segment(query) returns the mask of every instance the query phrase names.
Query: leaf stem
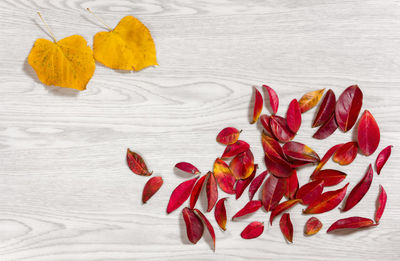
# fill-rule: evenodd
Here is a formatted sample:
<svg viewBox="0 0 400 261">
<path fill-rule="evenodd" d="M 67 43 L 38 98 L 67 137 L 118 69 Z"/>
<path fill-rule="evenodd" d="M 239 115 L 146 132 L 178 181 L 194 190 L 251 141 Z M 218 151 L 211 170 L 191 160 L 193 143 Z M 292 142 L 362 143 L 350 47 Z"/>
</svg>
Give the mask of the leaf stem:
<svg viewBox="0 0 400 261">
<path fill-rule="evenodd" d="M 51 30 L 49 26 L 45 21 L 42 16 L 40 12 L 37 12 L 37 13 L 42 21 L 46 27 L 48 31 L 48 32 L 55 43 L 56 42 L 58 41 L 56 39 L 55 36 Z"/>
<path fill-rule="evenodd" d="M 87 12 L 88 11 L 100 22 L 110 31 L 114 30 L 113 29 L 107 25 L 104 21 L 93 12 L 92 12 L 90 8 L 87 8 Z"/>
</svg>

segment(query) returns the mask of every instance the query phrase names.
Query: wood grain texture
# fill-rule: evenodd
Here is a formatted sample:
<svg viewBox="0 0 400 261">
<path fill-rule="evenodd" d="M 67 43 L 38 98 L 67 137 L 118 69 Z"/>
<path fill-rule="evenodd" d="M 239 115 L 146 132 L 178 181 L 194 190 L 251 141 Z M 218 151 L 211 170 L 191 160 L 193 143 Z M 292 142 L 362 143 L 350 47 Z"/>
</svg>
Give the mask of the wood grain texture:
<svg viewBox="0 0 400 261">
<path fill-rule="evenodd" d="M 44 1 L 1 0 L 0 5 L 0 60 L 0 260 L 280 260 L 399 260 L 400 217 L 400 157 L 397 151 L 400 145 L 400 2 L 375 0 L 319 1 L 315 0 L 247 1 L 208 0 L 170 1 L 155 0 L 147 1 L 86 1 L 82 0 Z M 347 173 L 351 188 L 358 182 L 381 149 L 390 144 L 394 145 L 392 156 L 379 177 L 375 176 L 370 191 L 354 209 L 343 215 L 337 210 L 318 216 L 324 224 L 322 231 L 313 237 L 303 237 L 304 224 L 309 217 L 301 214 L 302 205 L 290 210 L 294 228 L 294 245 L 286 244 L 276 224 L 268 226 L 260 239 L 242 240 L 239 233 L 249 223 L 255 220 L 267 222 L 267 215 L 262 211 L 228 224 L 226 233 L 216 230 L 217 250 L 213 253 L 208 236 L 191 246 L 185 238 L 184 224 L 178 210 L 167 216 L 165 210 L 171 190 L 186 178 L 173 172 L 174 163 L 181 161 L 193 162 L 203 173 L 210 169 L 215 158 L 222 153 L 223 147 L 215 142 L 216 135 L 222 127 L 233 126 L 243 130 L 241 137 L 251 144 L 257 163 L 264 169 L 260 133 L 255 126 L 249 124 L 249 106 L 253 85 L 268 84 L 276 90 L 280 98 L 279 114 L 284 115 L 290 100 L 314 89 L 331 88 L 338 94 L 349 85 L 358 84 L 364 92 L 364 109 L 368 108 L 380 124 L 382 138 L 378 151 L 368 158 L 359 155 L 351 166 L 339 167 L 330 161 L 326 167 L 335 167 Z M 27 56 L 36 38 L 49 38 L 36 14 L 40 10 L 58 39 L 74 34 L 81 34 L 91 45 L 93 35 L 104 28 L 85 10 L 88 6 L 113 27 L 125 15 L 135 15 L 147 25 L 155 39 L 160 66 L 146 69 L 138 73 L 123 73 L 106 68 L 98 64 L 94 76 L 84 92 L 43 86 L 27 63 Z M 356 215 L 373 218 L 379 183 L 384 186 L 388 194 L 387 208 L 378 227 L 346 235 L 332 235 L 324 232 L 335 219 Z M 141 205 L 141 191 L 147 179 L 132 174 L 124 162 L 127 146 L 143 155 L 154 175 L 160 175 L 165 179 L 164 187 L 145 205 Z M 352 132 L 344 134 L 338 131 L 323 142 L 310 138 L 315 130 L 310 128 L 315 109 L 304 114 L 304 121 L 296 140 L 306 143 L 321 155 L 331 146 L 351 139 Z M 247 189 L 240 200 L 228 199 L 227 206 L 230 217 L 247 202 Z M 312 169 L 306 168 L 299 172 L 300 182 L 304 183 Z M 207 214 L 215 228 L 217 224 L 211 214 Z"/>
</svg>

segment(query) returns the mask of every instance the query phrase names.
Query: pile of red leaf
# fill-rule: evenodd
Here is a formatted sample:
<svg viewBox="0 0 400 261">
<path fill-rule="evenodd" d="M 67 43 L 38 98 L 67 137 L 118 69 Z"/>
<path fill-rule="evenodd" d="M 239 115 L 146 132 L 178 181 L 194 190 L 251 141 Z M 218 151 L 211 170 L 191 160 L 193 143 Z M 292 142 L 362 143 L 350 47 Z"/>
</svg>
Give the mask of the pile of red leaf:
<svg viewBox="0 0 400 261">
<path fill-rule="evenodd" d="M 196 203 L 204 186 L 207 198 L 207 212 L 214 210 L 214 217 L 221 230 L 226 230 L 227 216 L 225 205 L 226 197 L 219 198 L 219 189 L 228 194 L 234 194 L 237 200 L 248 186 L 249 202 L 233 216 L 232 220 L 257 211 L 263 207 L 266 212 L 271 212 L 269 220 L 271 226 L 275 217 L 282 214 L 279 224 L 286 241 L 293 242 L 293 227 L 288 210 L 298 203 L 305 206 L 304 214 L 317 214 L 329 211 L 337 207 L 345 198 L 349 183 L 336 190 L 329 190 L 330 186 L 338 185 L 347 177 L 346 173 L 333 169 L 322 169 L 330 158 L 341 165 L 347 165 L 353 162 L 359 152 L 366 156 L 373 154 L 379 145 L 380 133 L 378 125 L 370 112 L 366 109 L 360 118 L 357 129 L 357 140 L 336 145 L 329 149 L 322 158 L 311 148 L 304 144 L 293 141 L 302 123 L 302 114 L 317 105 L 323 96 L 324 89 L 305 94 L 299 101 L 295 99 L 291 101 L 287 110 L 286 117 L 276 115 L 279 103 L 278 94 L 271 88 L 264 85 L 269 97 L 269 106 L 272 111 L 271 115 L 261 115 L 263 107 L 263 97 L 256 88 L 252 123 L 260 122 L 264 129 L 261 135 L 262 146 L 265 153 L 266 170 L 257 175 L 258 166 L 254 161 L 254 157 L 249 144 L 239 139 L 240 131 L 232 127 L 224 128 L 217 136 L 217 141 L 226 146 L 221 156 L 215 160 L 213 170 L 200 176 L 200 172 L 192 163 L 181 162 L 174 165 L 177 169 L 195 176 L 177 186 L 172 192 L 167 208 L 167 213 L 171 213 L 189 199 L 189 206 L 184 208 L 182 212 L 189 241 L 195 243 L 202 237 L 205 225 L 213 240 L 215 249 L 215 235 L 213 227 L 203 212 L 196 208 Z M 362 106 L 363 94 L 357 85 L 353 85 L 344 90 L 337 100 L 332 90 L 327 91 L 317 111 L 312 127 L 319 127 L 312 138 L 325 139 L 338 129 L 344 132 L 350 131 L 357 121 Z M 339 229 L 355 229 L 377 225 L 383 213 L 387 197 L 385 191 L 381 185 L 375 217 L 375 223 L 372 219 L 361 217 L 350 217 L 336 221 L 328 228 L 327 233 Z M 373 178 L 373 169 L 370 163 L 367 171 L 359 183 L 353 186 L 341 210 L 343 212 L 349 211 L 360 202 L 369 189 Z M 151 175 L 140 156 L 128 150 L 127 158 L 129 166 L 134 173 L 146 176 Z M 244 228 L 241 234 L 242 238 L 249 239 L 260 236 L 264 230 L 264 222 L 253 221 Z M 162 184 L 162 177 L 153 177 L 147 182 L 143 191 L 143 199 L 144 203 L 159 190 Z M 310 176 L 309 182 L 300 187 L 296 170 L 301 167 L 316 165 Z M 305 223 L 304 234 L 309 235 L 315 234 L 322 228 L 322 224 L 316 217 L 312 217 Z M 392 146 L 388 146 L 380 152 L 376 160 L 376 169 L 378 176 L 383 166 L 389 158 Z M 253 199 L 260 187 L 261 191 L 261 199 Z"/>
</svg>

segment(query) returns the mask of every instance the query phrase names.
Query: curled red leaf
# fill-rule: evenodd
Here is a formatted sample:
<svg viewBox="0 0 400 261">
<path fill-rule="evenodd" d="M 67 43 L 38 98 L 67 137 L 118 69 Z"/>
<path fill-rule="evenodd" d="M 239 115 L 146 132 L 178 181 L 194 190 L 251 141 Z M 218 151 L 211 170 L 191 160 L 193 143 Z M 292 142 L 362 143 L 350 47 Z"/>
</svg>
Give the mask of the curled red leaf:
<svg viewBox="0 0 400 261">
<path fill-rule="evenodd" d="M 214 215 L 217 223 L 221 229 L 225 231 L 226 230 L 227 216 L 225 204 L 225 200 L 228 198 L 222 198 L 216 203 L 215 208 Z"/>
<path fill-rule="evenodd" d="M 233 220 L 236 218 L 253 213 L 259 209 L 262 205 L 261 201 L 257 200 L 254 200 L 250 201 L 241 209 L 232 217 L 232 221 Z"/>
<path fill-rule="evenodd" d="M 297 176 L 297 172 L 295 171 L 291 176 L 285 179 L 285 191 L 284 195 L 288 198 L 293 200 L 299 187 L 298 177 Z"/>
<path fill-rule="evenodd" d="M 279 99 L 277 93 L 270 87 L 266 85 L 263 85 L 263 88 L 268 92 L 269 98 L 269 103 L 273 113 L 276 114 L 279 106 Z"/>
<path fill-rule="evenodd" d="M 330 88 L 326 93 L 323 100 L 322 101 L 315 118 L 313 122 L 312 127 L 316 127 L 321 125 L 327 122 L 331 117 L 334 114 L 336 102 L 336 98 L 334 93 Z"/>
<path fill-rule="evenodd" d="M 293 225 L 290 218 L 290 214 L 288 213 L 284 213 L 286 214 L 283 214 L 280 220 L 280 229 L 286 240 L 291 243 L 293 242 Z"/>
<path fill-rule="evenodd" d="M 271 212 L 270 219 L 270 223 L 272 226 L 273 219 L 278 215 L 287 210 L 295 205 L 300 202 L 300 199 L 292 199 L 294 200 L 289 200 L 281 203 Z"/>
<path fill-rule="evenodd" d="M 374 153 L 379 145 L 380 139 L 380 131 L 377 123 L 371 113 L 367 110 L 365 110 L 359 122 L 358 127 L 358 133 L 357 137 L 360 150 L 364 155 L 368 156 Z"/>
<path fill-rule="evenodd" d="M 258 166 L 256 163 L 254 169 L 253 173 L 248 177 L 249 178 L 237 180 L 235 188 L 235 191 L 236 199 L 240 198 L 244 191 L 247 187 L 251 183 L 255 176 Z"/>
<path fill-rule="evenodd" d="M 209 172 L 207 176 L 208 176 L 207 182 L 206 185 L 206 192 L 208 205 L 207 210 L 207 212 L 210 212 L 213 208 L 215 204 L 218 199 L 218 191 L 216 179 L 212 172 Z"/>
<path fill-rule="evenodd" d="M 296 194 L 296 198 L 301 200 L 302 204 L 309 205 L 319 198 L 322 193 L 324 184 L 324 180 L 318 180 L 316 181 L 310 182 L 306 184 L 299 188 Z"/>
<path fill-rule="evenodd" d="M 179 207 L 187 200 L 190 195 L 193 188 L 198 177 L 195 177 L 195 178 L 185 181 L 178 185 L 171 194 L 169 202 L 167 208 L 167 212 L 168 214 L 175 210 Z"/>
<path fill-rule="evenodd" d="M 326 138 L 333 134 L 336 130 L 338 127 L 338 126 L 335 119 L 335 114 L 332 114 L 330 118 L 314 133 L 313 138 L 321 140 Z"/>
<path fill-rule="evenodd" d="M 302 113 L 303 113 L 309 110 L 317 105 L 323 94 L 325 89 L 320 89 L 322 90 L 318 90 L 310 92 L 309 92 L 303 95 L 299 101 L 299 105 Z"/>
<path fill-rule="evenodd" d="M 357 142 L 347 142 L 338 148 L 333 157 L 333 160 L 341 165 L 347 165 L 353 162 L 357 155 L 358 149 L 358 147 Z"/>
<path fill-rule="evenodd" d="M 176 168 L 187 173 L 194 174 L 192 175 L 199 174 L 200 172 L 195 166 L 190 163 L 186 162 L 180 162 L 175 165 Z"/>
<path fill-rule="evenodd" d="M 317 153 L 312 149 L 306 145 L 298 142 L 291 141 L 286 143 L 285 143 L 282 148 L 284 153 L 287 157 L 288 159 L 295 160 L 303 161 L 307 162 L 316 163 L 320 161 L 320 159 Z"/>
<path fill-rule="evenodd" d="M 321 230 L 322 226 L 323 226 L 321 222 L 318 218 L 312 217 L 306 222 L 305 227 L 304 233 L 307 235 L 313 235 L 317 233 Z"/>
<path fill-rule="evenodd" d="M 297 133 L 301 125 L 302 118 L 301 117 L 301 110 L 298 101 L 295 99 L 294 99 L 290 102 L 286 116 L 287 124 L 289 128 L 293 133 Z"/>
<path fill-rule="evenodd" d="M 232 159 L 229 165 L 229 167 L 232 173 L 236 179 L 245 179 L 251 175 L 253 173 L 254 169 L 254 157 L 251 151 L 252 150 L 248 150 L 240 153 Z"/>
<path fill-rule="evenodd" d="M 242 152 L 244 152 L 250 149 L 250 145 L 247 142 L 239 140 L 238 141 L 234 143 L 227 146 L 224 151 L 222 156 L 221 157 L 222 159 L 226 159 L 232 157 L 233 157 Z"/>
<path fill-rule="evenodd" d="M 195 244 L 199 241 L 203 234 L 204 230 L 204 226 L 201 219 L 194 213 L 194 211 L 186 207 L 182 210 L 182 214 L 185 222 L 187 235 L 189 241 Z"/>
<path fill-rule="evenodd" d="M 367 218 L 359 217 L 350 217 L 338 220 L 331 225 L 327 231 L 328 233 L 334 231 L 338 229 L 347 229 L 351 228 L 352 229 L 356 229 L 366 227 L 374 226 L 377 224 L 374 224 L 373 220 Z"/>
<path fill-rule="evenodd" d="M 252 201 L 255 194 L 258 190 L 259 188 L 262 184 L 265 178 L 268 173 L 268 171 L 264 171 L 256 177 L 254 178 L 250 185 L 249 190 L 249 199 Z"/>
<path fill-rule="evenodd" d="M 280 158 L 268 155 L 270 154 L 265 154 L 265 161 L 268 171 L 273 175 L 280 178 L 287 178 L 294 174 L 296 172 L 295 171 L 288 162 L 279 157 Z"/>
<path fill-rule="evenodd" d="M 389 145 L 391 146 L 388 146 L 381 151 L 377 157 L 375 162 L 377 174 L 379 175 L 381 171 L 381 170 L 386 163 L 391 154 L 391 149 L 393 146 Z"/>
<path fill-rule="evenodd" d="M 333 186 L 338 184 L 345 179 L 347 175 L 343 172 L 337 170 L 331 169 L 324 169 L 326 170 L 322 170 L 312 179 L 315 180 L 323 180 L 324 182 L 324 186 Z"/>
<path fill-rule="evenodd" d="M 203 222 L 205 226 L 206 226 L 213 241 L 213 246 L 215 251 L 216 240 L 215 233 L 213 227 L 207 218 L 200 210 L 196 209 L 194 209 L 194 211 L 200 218 Z"/>
<path fill-rule="evenodd" d="M 245 228 L 241 233 L 241 237 L 245 239 L 251 239 L 256 238 L 262 234 L 264 230 L 264 224 L 261 222 L 255 221 L 246 226 Z"/>
<path fill-rule="evenodd" d="M 293 139 L 295 135 L 289 128 L 286 119 L 282 117 L 276 115 L 272 115 L 271 117 L 270 115 L 270 125 L 272 133 L 279 141 L 283 142 L 287 142 Z"/>
<path fill-rule="evenodd" d="M 351 129 L 354 125 L 357 119 L 362 106 L 363 96 L 362 92 L 357 85 L 352 85 L 344 90 L 338 99 L 335 109 L 335 115 L 336 121 L 339 127 L 342 131 L 346 132 Z"/>
<path fill-rule="evenodd" d="M 162 177 L 156 176 L 158 177 L 153 177 L 148 180 L 144 187 L 142 195 L 142 202 L 145 203 L 160 189 L 163 183 L 163 181 Z"/>
<path fill-rule="evenodd" d="M 219 186 L 223 191 L 229 194 L 234 194 L 235 192 L 234 187 L 236 180 L 236 179 L 233 175 L 228 165 L 222 160 L 218 158 L 214 161 L 214 165 L 213 169 L 214 175 Z"/>
<path fill-rule="evenodd" d="M 234 143 L 238 140 L 240 132 L 235 128 L 233 127 L 227 127 L 222 130 L 221 130 L 217 136 L 216 140 L 221 143 L 225 145 L 233 144 Z"/>
<path fill-rule="evenodd" d="M 275 177 L 275 176 L 270 175 L 265 182 L 263 187 L 262 194 L 262 203 L 264 207 L 267 212 L 274 209 L 278 204 L 282 198 L 284 194 L 284 188 L 285 190 L 284 183 L 284 179 L 280 179 Z"/>
<path fill-rule="evenodd" d="M 190 197 L 190 207 L 192 210 L 195 206 L 201 192 L 201 190 L 203 187 L 205 181 L 207 177 L 207 173 L 200 178 L 198 180 L 195 184 L 192 190 Z"/>
<path fill-rule="evenodd" d="M 127 161 L 128 165 L 132 172 L 138 175 L 144 176 L 148 176 L 152 175 L 152 172 L 149 172 L 145 163 L 143 159 L 138 153 L 134 152 L 129 149 L 127 149 Z"/>
<path fill-rule="evenodd" d="M 261 94 L 255 87 L 255 102 L 254 106 L 253 115 L 252 124 L 256 122 L 257 122 L 258 119 L 262 111 L 263 105 L 263 99 Z"/>
<path fill-rule="evenodd" d="M 340 146 L 344 145 L 342 144 L 337 144 L 329 149 L 325 154 L 316 167 L 310 177 L 312 180 L 315 175 L 316 175 L 332 156 Z"/>
<path fill-rule="evenodd" d="M 272 131 L 270 125 L 270 116 L 264 114 L 259 117 L 261 118 L 259 118 L 262 125 L 265 130 L 272 135 Z"/>
<path fill-rule="evenodd" d="M 322 194 L 321 195 L 318 199 L 312 202 L 304 212 L 306 214 L 314 214 L 323 213 L 331 210 L 338 206 L 343 199 L 346 193 L 349 183 L 347 183 L 343 188 L 333 191 L 329 191 Z"/>
<path fill-rule="evenodd" d="M 383 187 L 384 186 L 380 185 L 380 192 L 378 196 L 376 213 L 375 214 L 375 222 L 378 224 L 383 214 L 386 204 L 387 200 L 387 196 L 386 192 Z"/>
</svg>

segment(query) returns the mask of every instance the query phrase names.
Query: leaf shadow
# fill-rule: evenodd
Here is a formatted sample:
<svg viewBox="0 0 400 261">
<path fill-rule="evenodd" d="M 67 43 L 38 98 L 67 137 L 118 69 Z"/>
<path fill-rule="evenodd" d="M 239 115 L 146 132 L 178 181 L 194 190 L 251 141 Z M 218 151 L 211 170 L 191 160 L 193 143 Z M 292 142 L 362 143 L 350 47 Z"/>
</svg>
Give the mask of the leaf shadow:
<svg viewBox="0 0 400 261">
<path fill-rule="evenodd" d="M 97 67 L 102 67 L 108 69 L 110 69 L 118 73 L 123 74 L 132 74 L 136 73 L 136 71 L 124 70 L 110 68 L 97 61 L 96 62 L 96 67 L 99 66 Z"/>
<path fill-rule="evenodd" d="M 265 106 L 266 107 L 270 114 L 271 115 L 275 114 L 273 112 L 273 111 L 272 107 L 271 107 L 269 94 L 267 88 L 263 87 L 262 86 L 262 91 L 264 99 L 263 98 Z"/>
<path fill-rule="evenodd" d="M 255 96 L 256 90 L 256 86 L 253 86 L 252 91 L 251 99 L 250 99 L 248 111 L 248 119 L 250 124 L 252 124 L 253 119 L 253 115 L 255 103 Z"/>
<path fill-rule="evenodd" d="M 335 236 L 343 236 L 350 235 L 357 232 L 357 231 L 364 230 L 369 230 L 374 228 L 376 227 L 375 225 L 373 226 L 368 227 L 353 229 L 355 228 L 350 228 L 340 229 L 329 232 L 329 234 L 331 234 Z"/>
<path fill-rule="evenodd" d="M 33 68 L 32 68 L 28 62 L 28 57 L 26 57 L 23 64 L 23 69 L 24 73 L 33 79 L 36 83 L 41 84 L 42 84 L 37 76 L 37 75 Z"/>
<path fill-rule="evenodd" d="M 182 216 L 183 215 L 179 215 L 179 220 L 180 234 L 180 238 L 182 243 L 186 245 L 188 245 L 193 244 L 188 240 L 187 236 L 186 231 L 186 225 Z"/>
<path fill-rule="evenodd" d="M 173 170 L 174 174 L 180 178 L 184 179 L 188 179 L 196 177 L 196 175 L 193 175 L 178 169 L 175 167 L 173 167 Z"/>
</svg>

